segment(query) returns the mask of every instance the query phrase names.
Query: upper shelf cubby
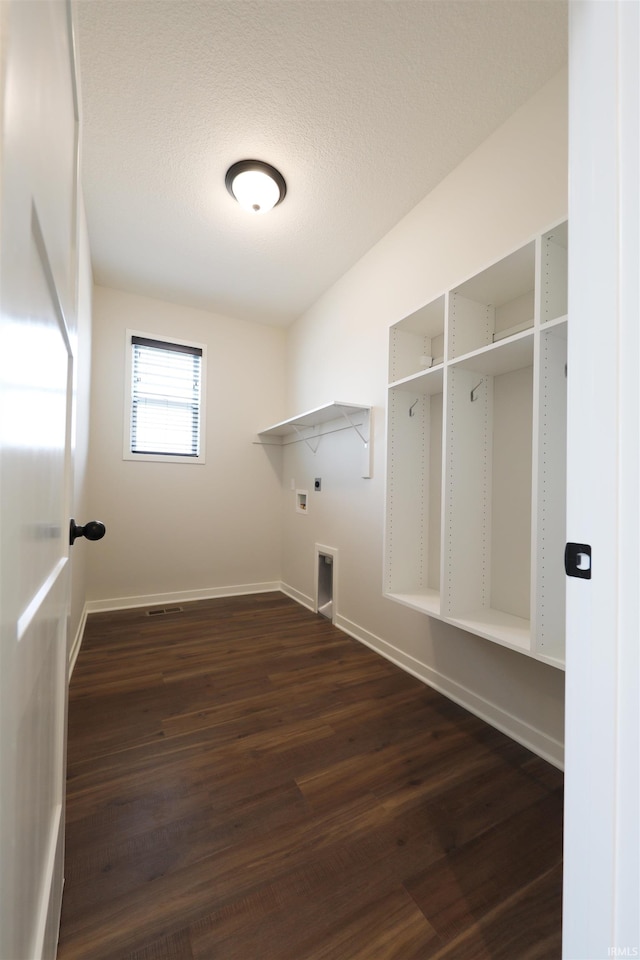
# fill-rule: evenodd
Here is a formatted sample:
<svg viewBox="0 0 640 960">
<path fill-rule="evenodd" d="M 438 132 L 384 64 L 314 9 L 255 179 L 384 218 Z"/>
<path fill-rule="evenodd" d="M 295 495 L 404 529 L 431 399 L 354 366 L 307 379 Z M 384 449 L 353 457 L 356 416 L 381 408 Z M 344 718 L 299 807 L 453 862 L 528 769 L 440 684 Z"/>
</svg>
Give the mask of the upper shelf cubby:
<svg viewBox="0 0 640 960">
<path fill-rule="evenodd" d="M 422 307 L 393 326 L 390 331 L 389 377 L 390 382 L 401 380 L 442 363 L 444 359 L 445 299 L 444 295 Z"/>
<path fill-rule="evenodd" d="M 450 294 L 449 317 L 450 360 L 459 357 L 534 326 L 535 304 L 535 242 L 533 241 L 455 288 Z"/>
</svg>

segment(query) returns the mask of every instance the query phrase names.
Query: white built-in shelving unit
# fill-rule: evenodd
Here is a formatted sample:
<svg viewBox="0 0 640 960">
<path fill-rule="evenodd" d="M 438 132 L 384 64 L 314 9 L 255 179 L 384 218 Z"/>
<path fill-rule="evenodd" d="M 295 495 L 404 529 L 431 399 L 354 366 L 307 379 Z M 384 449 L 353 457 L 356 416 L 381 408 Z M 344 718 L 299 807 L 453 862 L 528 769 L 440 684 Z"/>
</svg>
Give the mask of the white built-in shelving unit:
<svg viewBox="0 0 640 960">
<path fill-rule="evenodd" d="M 564 663 L 566 452 L 567 264 L 567 225 L 564 221 L 390 327 L 387 444 L 387 503 L 384 594 L 419 611 L 556 666 Z"/>
</svg>

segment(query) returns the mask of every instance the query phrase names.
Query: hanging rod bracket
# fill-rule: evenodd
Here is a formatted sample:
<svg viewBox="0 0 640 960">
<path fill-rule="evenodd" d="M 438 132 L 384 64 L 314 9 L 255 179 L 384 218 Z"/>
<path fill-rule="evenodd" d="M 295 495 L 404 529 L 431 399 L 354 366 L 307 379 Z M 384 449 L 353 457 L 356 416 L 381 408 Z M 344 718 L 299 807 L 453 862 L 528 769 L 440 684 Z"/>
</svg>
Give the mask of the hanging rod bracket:
<svg viewBox="0 0 640 960">
<path fill-rule="evenodd" d="M 300 416 L 292 418 L 260 432 L 255 443 L 281 446 L 303 441 L 315 455 L 323 436 L 341 431 L 351 430 L 356 432 L 363 445 L 363 460 L 361 476 L 366 479 L 372 477 L 372 407 L 341 403 L 334 401 Z"/>
<path fill-rule="evenodd" d="M 317 452 L 322 434 L 310 437 L 303 433 L 303 429 L 309 429 L 307 428 L 302 428 L 295 424 L 292 424 L 292 426 L 298 436 L 299 439 L 303 441 L 314 454 Z M 315 447 L 311 442 L 314 438 L 315 439 Z"/>
<path fill-rule="evenodd" d="M 344 410 L 341 410 L 342 415 L 349 425 L 357 434 L 363 444 L 363 452 L 362 477 L 367 479 L 372 477 L 372 455 L 371 432 L 371 410 L 368 409 L 363 411 L 359 411 L 357 415 L 362 419 L 362 423 L 357 425 L 352 418 L 353 415 Z M 362 425 L 363 430 L 359 429 Z"/>
</svg>

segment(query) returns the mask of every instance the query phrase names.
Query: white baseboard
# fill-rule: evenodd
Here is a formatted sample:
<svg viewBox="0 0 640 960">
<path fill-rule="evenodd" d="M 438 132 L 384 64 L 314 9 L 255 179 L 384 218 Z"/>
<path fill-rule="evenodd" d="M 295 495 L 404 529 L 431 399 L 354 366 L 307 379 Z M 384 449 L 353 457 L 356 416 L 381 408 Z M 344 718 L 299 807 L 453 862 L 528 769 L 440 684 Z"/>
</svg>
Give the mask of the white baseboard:
<svg viewBox="0 0 640 960">
<path fill-rule="evenodd" d="M 560 742 L 463 686 L 344 617 L 336 615 L 334 625 L 349 635 L 368 646 L 393 663 L 521 744 L 559 769 L 564 769 L 564 745 Z"/>
<path fill-rule="evenodd" d="M 308 609 L 312 612 L 316 612 L 315 607 L 314 599 L 304 594 L 292 587 L 284 583 L 280 583 L 278 589 L 284 594 Z"/>
<path fill-rule="evenodd" d="M 139 607 L 155 606 L 226 597 L 259 593 L 280 591 L 281 585 L 279 581 L 237 585 L 194 590 L 180 591 L 157 594 L 124 597 L 87 601 L 86 607 L 87 613 L 109 612 Z"/>
<path fill-rule="evenodd" d="M 68 679 L 70 681 L 81 646 L 88 612 L 88 605 L 85 603 L 77 630 L 70 649 L 69 656 Z"/>
<path fill-rule="evenodd" d="M 40 896 L 33 939 L 33 960 L 55 960 L 61 911 L 62 891 L 62 863 L 64 835 L 63 809 L 61 804 L 57 804 L 52 813 L 47 854 L 43 870 Z"/>
</svg>

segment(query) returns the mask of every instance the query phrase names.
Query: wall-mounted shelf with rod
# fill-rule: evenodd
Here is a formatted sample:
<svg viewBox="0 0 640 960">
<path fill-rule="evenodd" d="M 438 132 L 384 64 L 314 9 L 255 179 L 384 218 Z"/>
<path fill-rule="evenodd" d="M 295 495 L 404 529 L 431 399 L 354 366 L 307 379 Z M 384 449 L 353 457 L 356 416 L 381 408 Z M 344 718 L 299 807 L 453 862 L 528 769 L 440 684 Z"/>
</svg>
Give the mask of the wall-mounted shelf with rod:
<svg viewBox="0 0 640 960">
<path fill-rule="evenodd" d="M 563 567 L 566 495 L 567 223 L 562 222 L 394 324 L 389 331 L 385 595 L 405 605 L 553 665 L 564 665 L 565 576 Z"/>
<path fill-rule="evenodd" d="M 335 401 L 258 431 L 257 444 L 282 446 L 303 441 L 315 453 L 323 437 L 341 430 L 352 430 L 356 435 L 363 448 L 362 476 L 369 479 L 372 474 L 372 459 L 371 426 L 372 411 L 370 406 L 346 403 Z"/>
</svg>

